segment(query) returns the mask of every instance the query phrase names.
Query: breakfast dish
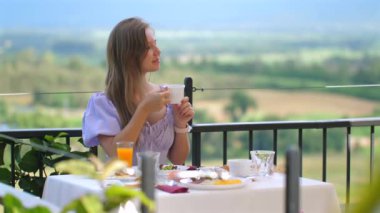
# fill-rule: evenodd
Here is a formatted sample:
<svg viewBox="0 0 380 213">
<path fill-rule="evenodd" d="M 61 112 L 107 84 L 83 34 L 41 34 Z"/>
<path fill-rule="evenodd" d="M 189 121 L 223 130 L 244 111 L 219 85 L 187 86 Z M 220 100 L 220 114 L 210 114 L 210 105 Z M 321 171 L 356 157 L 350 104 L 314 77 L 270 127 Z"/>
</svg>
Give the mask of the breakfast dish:
<svg viewBox="0 0 380 213">
<path fill-rule="evenodd" d="M 165 165 L 160 165 L 160 171 L 164 171 L 177 170 L 183 171 L 188 170 L 194 170 L 198 169 L 194 166 L 179 165 L 167 164 L 163 164 Z"/>
<path fill-rule="evenodd" d="M 209 179 L 199 180 L 185 179 L 180 181 L 180 185 L 191 189 L 208 190 L 219 190 L 232 189 L 241 188 L 245 186 L 248 182 L 244 179 L 234 178 L 232 179 L 228 179 L 224 180 L 220 179 Z"/>
<path fill-rule="evenodd" d="M 140 173 L 137 169 L 136 167 L 132 167 L 134 168 L 129 168 L 125 170 L 119 171 L 112 175 L 108 177 L 107 176 L 107 180 L 113 180 L 130 181 L 136 181 L 140 179 Z"/>
<path fill-rule="evenodd" d="M 167 176 L 168 175 L 173 172 L 178 171 L 183 171 L 196 170 L 196 167 L 192 166 L 178 165 L 169 164 L 167 165 L 162 165 L 160 166 L 159 175 Z"/>
<path fill-rule="evenodd" d="M 116 180 L 131 181 L 135 181 L 139 179 L 140 178 L 136 176 L 126 175 L 114 175 L 107 177 L 107 180 Z"/>
</svg>

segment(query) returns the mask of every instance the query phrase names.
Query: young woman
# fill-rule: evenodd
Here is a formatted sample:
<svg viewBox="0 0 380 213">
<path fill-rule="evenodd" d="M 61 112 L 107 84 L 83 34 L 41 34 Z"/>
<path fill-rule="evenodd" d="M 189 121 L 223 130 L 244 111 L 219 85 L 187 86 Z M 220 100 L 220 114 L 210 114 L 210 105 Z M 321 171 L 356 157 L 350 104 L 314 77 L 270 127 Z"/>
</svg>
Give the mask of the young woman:
<svg viewBox="0 0 380 213">
<path fill-rule="evenodd" d="M 174 164 L 183 164 L 189 152 L 189 145 L 187 133 L 187 124 L 195 115 L 187 96 L 183 98 L 180 104 L 172 105 L 170 103 L 168 90 L 150 82 L 147 77 L 150 73 L 160 69 L 160 50 L 157 45 L 153 29 L 146 23 L 138 18 L 128 18 L 117 24 L 110 34 L 107 47 L 107 53 L 108 69 L 105 92 L 93 94 L 90 99 L 83 117 L 83 135 L 84 143 L 88 146 L 96 146 L 100 144 L 109 157 L 116 157 L 116 141 L 134 141 L 134 164 L 136 164 L 136 152 L 147 150 L 160 152 L 160 164 L 165 163 L 168 159 Z"/>
</svg>

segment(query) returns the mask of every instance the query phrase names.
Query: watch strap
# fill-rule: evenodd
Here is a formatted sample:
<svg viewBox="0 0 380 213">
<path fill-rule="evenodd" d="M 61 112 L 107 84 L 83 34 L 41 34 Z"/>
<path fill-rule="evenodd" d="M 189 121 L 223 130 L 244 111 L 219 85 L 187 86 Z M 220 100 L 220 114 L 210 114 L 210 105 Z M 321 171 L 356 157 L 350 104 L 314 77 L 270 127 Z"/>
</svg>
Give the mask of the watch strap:
<svg viewBox="0 0 380 213">
<path fill-rule="evenodd" d="M 188 126 L 184 128 L 179 128 L 175 126 L 174 127 L 174 131 L 177 133 L 189 133 L 191 131 L 192 127 L 190 125 L 186 125 Z"/>
</svg>

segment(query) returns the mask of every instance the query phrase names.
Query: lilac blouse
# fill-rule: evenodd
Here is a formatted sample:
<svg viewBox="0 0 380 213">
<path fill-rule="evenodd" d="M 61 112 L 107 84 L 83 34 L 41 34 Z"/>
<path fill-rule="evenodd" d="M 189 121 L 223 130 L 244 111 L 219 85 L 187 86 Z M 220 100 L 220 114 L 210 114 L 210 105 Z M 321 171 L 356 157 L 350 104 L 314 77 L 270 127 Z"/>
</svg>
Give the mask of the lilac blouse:
<svg viewBox="0 0 380 213">
<path fill-rule="evenodd" d="M 84 144 L 89 147 L 100 145 L 98 138 L 99 135 L 116 136 L 122 129 L 117 111 L 113 104 L 106 96 L 103 92 L 93 94 L 90 99 L 86 110 L 84 113 L 82 121 L 82 133 Z M 145 151 L 153 151 L 160 152 L 160 164 L 165 164 L 167 160 L 167 154 L 174 141 L 174 122 L 172 106 L 167 104 L 165 117 L 153 124 L 146 122 L 140 134 L 133 156 L 134 160 L 133 159 L 134 164 L 137 164 L 136 157 L 136 152 Z"/>
</svg>

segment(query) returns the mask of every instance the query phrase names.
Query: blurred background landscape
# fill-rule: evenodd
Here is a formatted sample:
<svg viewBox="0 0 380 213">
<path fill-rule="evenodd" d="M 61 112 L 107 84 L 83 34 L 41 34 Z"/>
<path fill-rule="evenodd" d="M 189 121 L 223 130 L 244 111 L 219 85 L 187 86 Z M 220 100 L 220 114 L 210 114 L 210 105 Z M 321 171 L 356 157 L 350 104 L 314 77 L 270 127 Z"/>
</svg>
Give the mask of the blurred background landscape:
<svg viewBox="0 0 380 213">
<path fill-rule="evenodd" d="M 185 77 L 192 77 L 197 90 L 194 94 L 195 123 L 272 121 L 283 120 L 313 120 L 364 117 L 378 117 L 380 110 L 379 84 L 380 80 L 380 2 L 375 0 L 353 1 L 309 1 L 266 1 L 262 0 L 176 1 L 169 0 L 155 1 L 149 0 L 135 1 L 119 0 L 103 1 L 75 0 L 53 1 L 46 0 L 28 1 L 0 1 L 0 129 L 41 128 L 81 128 L 81 118 L 91 93 L 103 90 L 106 71 L 105 48 L 109 32 L 122 19 L 133 16 L 138 16 L 149 22 L 156 32 L 157 42 L 161 50 L 161 70 L 151 74 L 150 80 L 156 83 L 181 83 Z M 328 133 L 329 155 L 328 180 L 342 185 L 337 187 L 339 195 L 344 192 L 344 172 L 345 130 L 337 129 Z M 320 179 L 321 157 L 321 131 L 307 130 L 305 134 L 304 151 L 304 175 Z M 363 175 L 370 169 L 359 166 L 368 160 L 369 130 L 357 128 L 353 130 L 353 183 L 361 184 L 367 180 Z M 221 135 L 207 134 L 203 137 L 202 158 L 206 162 L 222 164 Z M 247 145 L 248 135 L 234 132 L 229 148 L 228 158 L 247 157 Z M 263 131 L 254 134 L 254 148 L 261 149 L 271 148 L 272 133 Z M 297 143 L 297 132 L 284 130 L 279 133 L 279 147 Z M 350 87 L 333 87 L 354 85 Z"/>
</svg>

